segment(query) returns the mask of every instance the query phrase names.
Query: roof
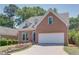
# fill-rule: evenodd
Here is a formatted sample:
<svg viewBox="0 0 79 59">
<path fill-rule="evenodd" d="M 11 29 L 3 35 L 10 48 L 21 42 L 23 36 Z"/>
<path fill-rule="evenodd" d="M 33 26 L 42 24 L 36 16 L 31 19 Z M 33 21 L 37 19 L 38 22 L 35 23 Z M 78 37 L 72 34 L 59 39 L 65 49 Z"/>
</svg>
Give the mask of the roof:
<svg viewBox="0 0 79 59">
<path fill-rule="evenodd" d="M 36 23 L 40 21 L 40 19 L 44 16 L 35 16 L 33 17 L 29 17 L 31 18 L 27 19 L 19 25 L 20 30 L 21 29 L 25 26 L 27 27 L 27 26 L 31 27 L 32 26 Z"/>
<path fill-rule="evenodd" d="M 32 31 L 36 29 L 33 28 L 26 28 L 22 29 L 17 29 L 20 31 Z"/>
<path fill-rule="evenodd" d="M 17 29 L 7 28 L 9 27 L 4 27 L 0 26 L 0 35 L 8 35 L 13 36 L 17 36 L 18 29 L 17 31 Z"/>
<path fill-rule="evenodd" d="M 50 9 L 45 13 L 46 14 L 42 16 L 38 16 L 30 17 L 30 18 L 25 20 L 22 24 L 19 25 L 19 28 L 23 28 L 25 25 L 25 28 L 36 28 L 41 22 L 44 18 L 45 17 L 46 17 L 49 12 L 51 12 L 58 17 L 61 21 L 65 23 L 66 26 L 69 26 L 69 22 L 68 17 L 69 19 L 69 15 L 66 11 L 66 13 L 56 13 L 51 9 Z M 27 26 L 26 27 L 26 25 L 27 25 Z"/>
<path fill-rule="evenodd" d="M 62 17 L 62 18 L 67 25 L 69 26 L 69 13 L 67 12 L 63 13 L 59 13 L 59 16 Z"/>
</svg>

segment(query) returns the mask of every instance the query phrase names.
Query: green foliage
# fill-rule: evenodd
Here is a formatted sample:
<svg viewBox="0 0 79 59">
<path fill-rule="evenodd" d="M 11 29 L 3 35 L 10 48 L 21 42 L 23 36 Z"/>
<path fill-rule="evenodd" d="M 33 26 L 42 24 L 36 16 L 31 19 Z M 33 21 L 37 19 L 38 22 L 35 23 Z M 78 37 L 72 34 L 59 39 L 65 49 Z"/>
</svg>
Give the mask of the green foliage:
<svg viewBox="0 0 79 59">
<path fill-rule="evenodd" d="M 68 34 L 69 38 L 70 39 L 74 39 L 74 37 L 76 33 L 76 31 L 74 30 L 70 30 Z"/>
<path fill-rule="evenodd" d="M 75 41 L 75 37 L 74 37 L 77 32 L 74 30 L 70 30 L 68 34 L 69 43 L 73 43 L 74 45 Z"/>
<path fill-rule="evenodd" d="M 7 41 L 3 39 L 4 40 L 0 40 L 0 46 L 4 46 L 7 45 Z"/>
<path fill-rule="evenodd" d="M 14 16 L 18 8 L 17 6 L 13 4 L 9 4 L 8 6 L 5 6 L 4 11 L 5 14 L 10 18 Z"/>
<path fill-rule="evenodd" d="M 10 5 L 5 6 L 3 12 L 4 10 L 5 15 L 10 19 L 5 19 L 7 20 L 9 24 L 8 24 L 5 26 L 9 27 L 13 28 L 15 25 L 14 24 L 15 20 L 13 16 L 16 16 L 17 9 L 19 9 L 16 5 L 12 4 L 8 4 Z M 1 24 L 5 25 L 6 24 L 4 23 L 0 24 L 3 25 Z M 3 20 L 4 20 L 4 19 L 3 18 Z"/>
<path fill-rule="evenodd" d="M 79 30 L 79 17 L 74 17 L 76 18 L 72 17 L 69 19 L 70 26 L 69 29 L 71 30 L 72 29 Z"/>
<path fill-rule="evenodd" d="M 13 40 L 12 43 L 13 44 L 17 44 L 19 42 L 17 40 Z"/>
<path fill-rule="evenodd" d="M 72 31 L 69 31 L 68 35 L 69 39 L 68 37 L 69 41 L 70 41 L 76 45 L 79 46 L 79 31 L 74 30 L 70 30 Z"/>
<path fill-rule="evenodd" d="M 8 45 L 17 44 L 19 42 L 16 40 L 14 40 L 3 38 L 1 39 L 0 40 L 0 46 L 4 46 Z"/>
<path fill-rule="evenodd" d="M 0 15 L 0 26 L 11 27 L 12 29 L 13 25 L 13 23 L 15 23 L 6 16 L 1 14 Z"/>
<path fill-rule="evenodd" d="M 7 42 L 7 45 L 11 45 L 12 43 L 11 39 L 10 41 L 9 39 Z"/>
<path fill-rule="evenodd" d="M 77 32 L 74 37 L 75 39 L 75 43 L 78 47 L 79 45 L 79 32 Z"/>
<path fill-rule="evenodd" d="M 16 13 L 17 15 L 21 17 L 23 21 L 28 18 L 33 16 L 37 16 L 44 15 L 46 11 L 42 8 L 38 7 L 23 7 L 22 9 L 18 9 Z"/>
</svg>

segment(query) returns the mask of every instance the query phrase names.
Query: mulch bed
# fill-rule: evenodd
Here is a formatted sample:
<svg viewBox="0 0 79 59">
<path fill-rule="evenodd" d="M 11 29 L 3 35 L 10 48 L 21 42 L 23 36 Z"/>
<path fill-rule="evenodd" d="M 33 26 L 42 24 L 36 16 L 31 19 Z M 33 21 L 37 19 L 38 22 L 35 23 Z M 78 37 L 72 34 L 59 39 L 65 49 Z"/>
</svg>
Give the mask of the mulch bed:
<svg viewBox="0 0 79 59">
<path fill-rule="evenodd" d="M 33 45 L 30 43 L 25 43 L 23 44 L 18 44 L 13 47 L 11 46 L 6 49 L 7 50 L 0 51 L 0 55 L 9 55 L 13 52 L 19 51 L 27 48 Z"/>
</svg>

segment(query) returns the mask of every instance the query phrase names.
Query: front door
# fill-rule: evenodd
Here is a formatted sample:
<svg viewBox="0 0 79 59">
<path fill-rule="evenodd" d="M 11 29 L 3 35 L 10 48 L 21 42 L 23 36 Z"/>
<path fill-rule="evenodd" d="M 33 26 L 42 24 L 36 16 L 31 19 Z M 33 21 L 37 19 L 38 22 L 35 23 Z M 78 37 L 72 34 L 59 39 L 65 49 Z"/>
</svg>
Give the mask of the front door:
<svg viewBox="0 0 79 59">
<path fill-rule="evenodd" d="M 33 31 L 32 34 L 32 42 L 35 43 L 35 31 Z"/>
</svg>

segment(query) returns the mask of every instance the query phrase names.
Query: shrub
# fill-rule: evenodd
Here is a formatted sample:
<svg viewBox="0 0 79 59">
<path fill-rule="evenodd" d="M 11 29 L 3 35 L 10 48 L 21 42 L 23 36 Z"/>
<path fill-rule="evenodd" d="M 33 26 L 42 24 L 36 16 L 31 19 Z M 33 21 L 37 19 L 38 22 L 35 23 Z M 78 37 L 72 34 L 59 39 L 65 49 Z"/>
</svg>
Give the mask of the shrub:
<svg viewBox="0 0 79 59">
<path fill-rule="evenodd" d="M 74 37 L 75 39 L 75 41 L 74 41 L 77 46 L 79 46 L 79 32 L 77 32 Z"/>
<path fill-rule="evenodd" d="M 4 46 L 7 45 L 7 40 L 2 40 L 4 39 L 0 40 L 0 46 Z"/>
<path fill-rule="evenodd" d="M 4 46 L 8 45 L 17 44 L 18 42 L 19 41 L 10 39 L 2 38 L 1 38 L 0 41 L 0 46 Z"/>
<path fill-rule="evenodd" d="M 75 44 L 75 45 L 79 46 L 79 31 L 74 30 L 70 30 L 72 31 L 69 31 L 68 36 L 69 36 L 68 40 L 69 38 L 69 43 Z"/>
<path fill-rule="evenodd" d="M 7 42 L 8 45 L 11 45 L 12 43 L 11 39 L 10 41 L 9 39 Z"/>
<path fill-rule="evenodd" d="M 72 31 L 69 31 L 68 35 L 69 43 L 75 43 L 74 40 L 75 42 L 75 38 L 74 37 L 77 32 L 74 30 L 70 30 Z"/>
<path fill-rule="evenodd" d="M 11 44 L 17 44 L 19 42 L 16 40 L 11 41 L 14 43 Z"/>
</svg>

